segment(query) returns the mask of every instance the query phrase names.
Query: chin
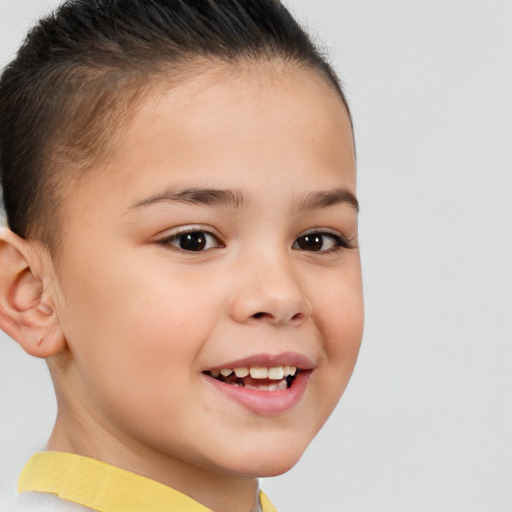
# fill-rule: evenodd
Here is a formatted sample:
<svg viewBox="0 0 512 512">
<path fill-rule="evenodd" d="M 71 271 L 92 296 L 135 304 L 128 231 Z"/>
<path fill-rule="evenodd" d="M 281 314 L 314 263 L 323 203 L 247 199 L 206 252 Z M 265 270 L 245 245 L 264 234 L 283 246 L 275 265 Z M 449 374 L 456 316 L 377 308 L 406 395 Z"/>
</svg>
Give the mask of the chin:
<svg viewBox="0 0 512 512">
<path fill-rule="evenodd" d="M 260 460 L 247 464 L 241 464 L 231 468 L 230 472 L 247 477 L 256 478 L 261 478 L 272 477 L 284 474 L 294 467 L 300 458 L 300 456 L 292 458 L 278 460 L 278 458 L 270 457 L 266 460 Z"/>
<path fill-rule="evenodd" d="M 291 443 L 283 443 L 278 446 L 273 445 L 269 445 L 265 447 L 257 446 L 255 450 L 246 451 L 234 460 L 226 461 L 226 467 L 230 472 L 249 477 L 271 477 L 280 475 L 287 472 L 297 464 L 309 443 L 305 444 Z"/>
</svg>

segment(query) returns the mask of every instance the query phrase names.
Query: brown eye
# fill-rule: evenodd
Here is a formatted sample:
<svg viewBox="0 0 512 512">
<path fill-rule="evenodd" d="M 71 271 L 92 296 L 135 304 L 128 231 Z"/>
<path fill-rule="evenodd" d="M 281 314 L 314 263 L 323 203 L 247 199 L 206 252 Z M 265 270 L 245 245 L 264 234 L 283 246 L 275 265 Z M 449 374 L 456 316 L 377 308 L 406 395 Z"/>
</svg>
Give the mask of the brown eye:
<svg viewBox="0 0 512 512">
<path fill-rule="evenodd" d="M 325 232 L 314 232 L 305 234 L 297 238 L 291 249 L 314 252 L 324 252 L 336 249 L 337 248 L 347 248 L 351 245 L 341 236 Z"/>
<path fill-rule="evenodd" d="M 298 238 L 296 242 L 298 248 L 302 250 L 313 251 L 321 251 L 324 244 L 323 236 L 319 234 L 312 234 L 310 235 L 305 235 Z"/>
<path fill-rule="evenodd" d="M 176 234 L 161 241 L 162 244 L 174 246 L 184 251 L 191 252 L 199 252 L 216 247 L 221 247 L 222 244 L 217 237 L 210 233 L 205 231 L 196 230 Z"/>
<path fill-rule="evenodd" d="M 201 232 L 194 232 L 181 235 L 178 238 L 178 244 L 181 249 L 189 251 L 200 251 L 205 249 L 207 241 L 205 234 Z"/>
</svg>

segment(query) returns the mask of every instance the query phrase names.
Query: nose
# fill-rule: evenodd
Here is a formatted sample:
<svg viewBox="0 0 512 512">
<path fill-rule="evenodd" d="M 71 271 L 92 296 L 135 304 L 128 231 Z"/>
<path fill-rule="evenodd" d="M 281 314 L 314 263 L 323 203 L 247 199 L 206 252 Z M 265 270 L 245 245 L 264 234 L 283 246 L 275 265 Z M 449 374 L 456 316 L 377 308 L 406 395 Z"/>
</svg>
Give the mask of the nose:
<svg viewBox="0 0 512 512">
<path fill-rule="evenodd" d="M 298 276 L 290 264 L 284 258 L 279 261 L 258 260 L 252 265 L 245 262 L 242 275 L 238 274 L 237 290 L 236 295 L 231 305 L 231 315 L 238 323 L 261 323 L 265 322 L 276 326 L 283 325 L 298 327 L 307 321 L 311 315 L 312 308 Z"/>
</svg>

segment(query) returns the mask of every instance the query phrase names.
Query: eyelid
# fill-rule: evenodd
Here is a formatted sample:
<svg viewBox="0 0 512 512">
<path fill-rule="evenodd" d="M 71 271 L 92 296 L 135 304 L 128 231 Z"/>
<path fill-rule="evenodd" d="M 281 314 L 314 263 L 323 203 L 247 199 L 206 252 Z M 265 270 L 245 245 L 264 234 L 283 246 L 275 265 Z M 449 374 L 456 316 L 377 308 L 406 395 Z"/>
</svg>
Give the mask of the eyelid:
<svg viewBox="0 0 512 512">
<path fill-rule="evenodd" d="M 216 237 L 220 239 L 221 235 L 211 226 L 204 225 L 200 224 L 186 224 L 166 229 L 160 232 L 154 236 L 155 239 L 162 238 L 170 238 L 174 236 L 178 236 L 184 234 L 196 232 L 203 232 L 211 234 Z"/>
<path fill-rule="evenodd" d="M 302 232 L 297 237 L 304 236 L 311 234 L 331 234 L 329 235 L 344 237 L 344 235 L 338 230 L 330 228 L 322 227 L 314 227 L 306 230 Z"/>
</svg>

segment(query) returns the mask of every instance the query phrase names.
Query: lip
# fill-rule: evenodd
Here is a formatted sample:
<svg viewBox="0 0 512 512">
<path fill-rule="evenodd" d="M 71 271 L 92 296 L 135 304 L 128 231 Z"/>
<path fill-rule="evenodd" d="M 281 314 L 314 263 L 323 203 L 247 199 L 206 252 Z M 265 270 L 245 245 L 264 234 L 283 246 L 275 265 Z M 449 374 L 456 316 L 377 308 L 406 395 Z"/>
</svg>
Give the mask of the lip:
<svg viewBox="0 0 512 512">
<path fill-rule="evenodd" d="M 307 370 L 299 372 L 289 388 L 283 390 L 267 391 L 263 391 L 236 386 L 218 380 L 206 374 L 202 374 L 208 384 L 221 393 L 230 400 L 234 401 L 253 413 L 262 416 L 276 416 L 284 414 L 290 411 L 299 404 L 306 390 L 308 382 L 312 372 L 311 370 Z"/>
<path fill-rule="evenodd" d="M 303 370 L 311 370 L 314 368 L 314 364 L 308 357 L 298 353 L 292 352 L 287 352 L 273 355 L 269 354 L 257 354 L 241 359 L 224 363 L 207 369 L 206 371 L 219 370 L 227 368 L 234 369 L 234 368 L 251 367 L 259 366 L 260 367 L 293 366 L 297 367 Z"/>
</svg>

